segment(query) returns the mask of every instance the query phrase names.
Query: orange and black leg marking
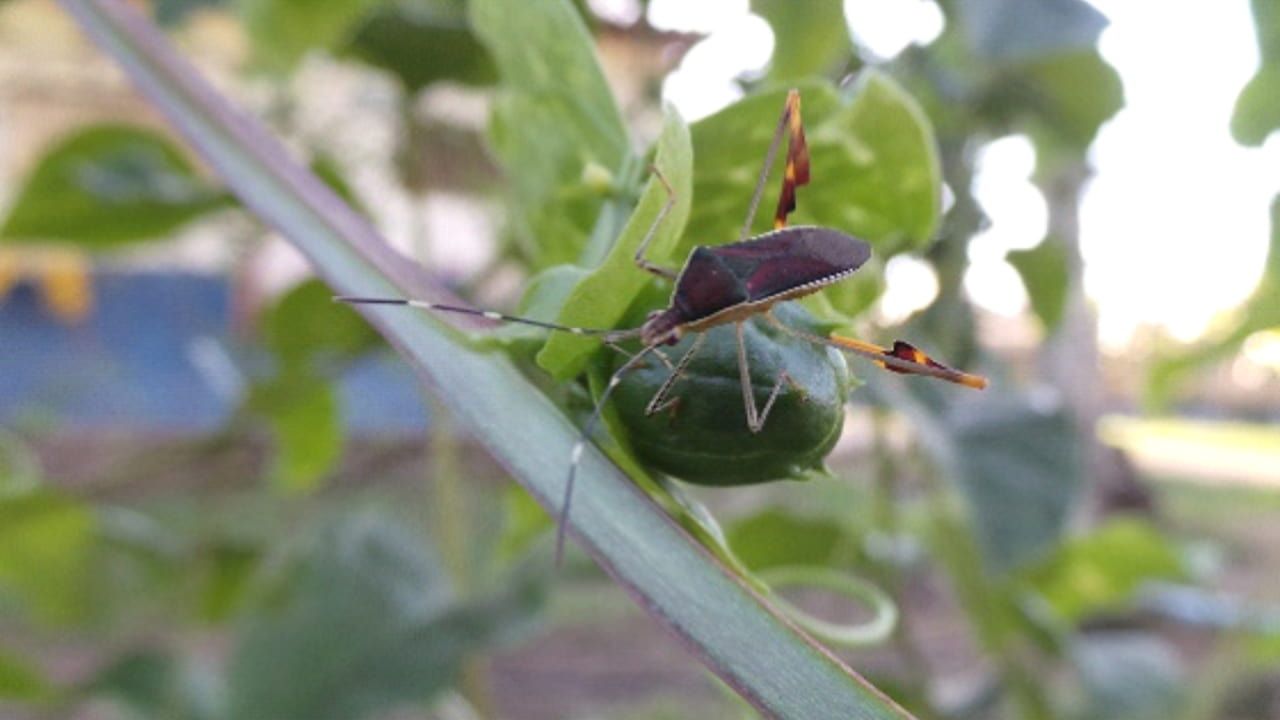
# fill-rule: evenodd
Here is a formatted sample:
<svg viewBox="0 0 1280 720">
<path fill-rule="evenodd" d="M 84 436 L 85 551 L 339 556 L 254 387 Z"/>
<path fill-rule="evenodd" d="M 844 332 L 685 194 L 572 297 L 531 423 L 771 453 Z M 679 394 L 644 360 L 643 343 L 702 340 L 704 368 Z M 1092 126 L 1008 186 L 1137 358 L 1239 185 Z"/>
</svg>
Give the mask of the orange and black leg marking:
<svg viewBox="0 0 1280 720">
<path fill-rule="evenodd" d="M 796 187 L 808 184 L 810 177 L 810 159 L 804 132 L 800 106 L 800 97 L 798 91 L 790 90 L 783 116 L 789 130 L 789 141 L 782 187 L 774 221 L 774 229 L 786 228 L 788 215 L 796 209 Z"/>
<path fill-rule="evenodd" d="M 786 226 L 786 217 L 796 206 L 795 187 L 809 183 L 809 155 L 804 134 L 800 110 L 800 96 L 798 91 L 793 89 L 789 93 L 756 184 L 744 223 L 738 239 L 742 241 L 751 236 L 751 228 L 767 181 L 783 137 L 789 135 L 787 162 L 783 183 L 783 188 L 774 222 L 775 229 Z"/>
</svg>

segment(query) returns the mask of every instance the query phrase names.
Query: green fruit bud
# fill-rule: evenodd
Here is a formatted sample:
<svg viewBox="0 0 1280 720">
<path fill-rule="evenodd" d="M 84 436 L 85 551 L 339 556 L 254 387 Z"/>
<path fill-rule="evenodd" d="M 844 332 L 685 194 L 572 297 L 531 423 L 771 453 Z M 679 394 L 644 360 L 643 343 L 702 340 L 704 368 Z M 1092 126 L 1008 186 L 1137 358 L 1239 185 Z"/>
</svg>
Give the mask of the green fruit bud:
<svg viewBox="0 0 1280 720">
<path fill-rule="evenodd" d="M 779 375 L 784 369 L 794 382 L 784 384 L 762 431 L 753 434 L 748 427 L 741 385 L 735 327 L 731 324 L 711 329 L 701 347 L 673 387 L 669 397 L 678 398 L 674 406 L 647 417 L 645 407 L 671 372 L 667 365 L 655 357 L 627 375 L 617 389 L 614 403 L 634 453 L 645 464 L 689 483 L 708 485 L 739 485 L 802 477 L 805 471 L 822 467 L 823 460 L 837 441 L 843 424 L 845 400 L 853 384 L 844 356 L 837 351 L 794 338 L 760 317 L 746 324 L 745 342 L 756 409 L 762 410 Z M 787 325 L 821 333 L 806 310 L 792 303 L 776 307 L 776 316 Z M 677 346 L 661 348 L 674 365 L 695 340 L 687 336 Z"/>
</svg>

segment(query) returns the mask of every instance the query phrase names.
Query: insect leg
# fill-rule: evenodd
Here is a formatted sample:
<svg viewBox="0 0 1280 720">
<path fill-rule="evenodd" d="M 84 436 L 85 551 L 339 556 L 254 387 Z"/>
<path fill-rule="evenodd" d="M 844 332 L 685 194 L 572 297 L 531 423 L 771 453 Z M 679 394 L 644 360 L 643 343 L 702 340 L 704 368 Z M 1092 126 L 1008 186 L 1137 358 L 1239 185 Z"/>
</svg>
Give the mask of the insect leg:
<svg viewBox="0 0 1280 720">
<path fill-rule="evenodd" d="M 657 343 L 646 346 L 629 359 L 611 375 L 599 399 L 587 421 L 583 426 L 580 434 L 571 451 L 568 473 L 561 505 L 556 537 L 555 552 L 555 561 L 557 566 L 561 565 L 577 469 L 586 445 L 601 417 L 606 403 L 624 375 L 636 367 L 645 356 L 657 348 Z"/>
<path fill-rule="evenodd" d="M 673 280 L 677 278 L 678 271 L 657 265 L 649 261 L 645 256 L 649 244 L 655 235 L 658 228 L 674 206 L 676 195 L 672 187 L 657 166 L 651 166 L 651 171 L 665 189 L 667 193 L 667 199 L 636 250 L 634 261 L 637 266 L 646 271 L 661 277 Z"/>
<path fill-rule="evenodd" d="M 751 233 L 751 227 L 783 135 L 790 131 L 786 168 L 774 224 L 776 229 L 786 226 L 786 216 L 795 208 L 795 187 L 809 183 L 809 156 L 801 119 L 799 91 L 792 89 L 789 93 L 754 190 L 745 221 L 738 239 L 745 240 Z"/>
<path fill-rule="evenodd" d="M 805 332 L 785 325 L 771 313 L 766 313 L 766 317 L 777 327 L 795 337 L 814 343 L 831 347 L 867 358 L 884 369 L 897 373 L 930 376 L 975 389 L 984 389 L 988 382 L 984 377 L 957 370 L 934 360 L 911 344 L 898 340 L 892 348 L 886 348 L 860 340 L 835 335 L 824 337 Z"/>
<path fill-rule="evenodd" d="M 738 361 L 745 409 L 747 418 L 748 427 L 751 432 L 757 433 L 762 430 L 769 414 L 779 394 L 784 383 L 794 384 L 786 370 L 780 372 L 762 410 L 758 411 L 756 407 L 753 389 L 751 382 L 744 335 L 745 329 L 744 322 L 739 321 L 736 325 Z"/>
<path fill-rule="evenodd" d="M 677 362 L 666 379 L 646 406 L 645 411 L 646 416 L 650 416 L 668 407 L 670 403 L 666 397 L 674 385 L 682 376 L 685 369 L 701 346 L 706 337 L 705 333 L 699 333 L 690 347 Z"/>
</svg>

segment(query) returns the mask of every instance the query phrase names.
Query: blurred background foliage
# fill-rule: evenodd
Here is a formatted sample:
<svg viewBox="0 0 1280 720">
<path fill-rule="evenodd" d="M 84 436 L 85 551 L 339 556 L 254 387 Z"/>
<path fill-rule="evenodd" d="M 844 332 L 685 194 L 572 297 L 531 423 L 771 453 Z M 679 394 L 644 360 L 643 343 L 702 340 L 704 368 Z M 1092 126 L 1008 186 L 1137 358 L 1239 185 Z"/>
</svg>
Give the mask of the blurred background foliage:
<svg viewBox="0 0 1280 720">
<path fill-rule="evenodd" d="M 1125 104 L 1120 76 L 1097 49 L 1107 18 L 1083 0 L 937 0 L 941 31 L 886 58 L 866 48 L 838 0 L 749 2 L 774 36 L 769 62 L 734 79 L 743 99 L 687 125 L 662 110 L 663 79 L 704 42 L 698 33 L 662 28 L 648 2 L 537 2 L 519 13 L 480 0 L 155 0 L 146 7 L 224 88 L 268 121 L 330 186 L 378 222 L 433 274 L 473 302 L 589 326 L 612 325 L 662 293 L 630 266 L 630 256 L 664 196 L 645 171 L 649 160 L 669 169 L 681 202 L 654 245 L 657 261 L 677 265 L 693 246 L 734 240 L 786 88 L 801 87 L 814 170 L 793 222 L 827 225 L 867 238 L 877 255 L 856 279 L 805 303 L 820 322 L 885 337 L 908 337 L 955 365 L 989 374 L 993 388 L 972 396 L 866 369 L 824 478 L 683 496 L 712 544 L 721 530 L 741 568 L 829 567 L 873 582 L 897 608 L 900 622 L 885 641 L 841 655 L 920 718 L 1275 718 L 1280 711 L 1280 596 L 1275 589 L 1280 438 L 1276 414 L 1231 418 L 1199 384 L 1261 332 L 1280 330 L 1280 200 L 1275 205 L 1267 267 L 1252 297 L 1197 343 L 1118 359 L 1101 355 L 1080 250 L 1079 210 L 1095 136 Z M 0 6 L 0 33 L 34 33 L 4 60 L 7 77 L 24 77 L 23 54 L 45 39 L 71 81 L 4 95 L 18 128 L 40 142 L 7 151 L 0 230 L 0 363 L 0 714 L 16 717 L 228 718 L 731 717 L 749 713 L 644 621 L 582 556 L 549 572 L 547 516 L 423 397 L 378 335 L 315 280 L 137 102 L 51 6 L 18 0 Z M 964 291 L 971 239 L 989 224 L 974 187 L 981 148 L 1011 134 L 1030 140 L 1049 225 L 1040 243 L 1008 254 L 1029 298 L 1023 323 L 991 317 Z M 1276 85 L 1280 12 L 1271 0 L 1252 0 L 1261 63 L 1222 132 L 1258 146 L 1280 122 Z M 557 401 L 586 408 L 586 386 L 553 382 L 604 367 L 590 347 L 510 327 L 493 335 Z M 886 264 L 901 255 L 928 266 L 938 291 L 914 313 L 885 320 Z M 1248 463 L 1263 485 L 1188 484 L 1170 464 L 1143 464 L 1177 449 Z M 821 615 L 847 611 L 821 592 L 798 599 Z M 1123 361 L 1125 382 L 1107 377 Z"/>
</svg>

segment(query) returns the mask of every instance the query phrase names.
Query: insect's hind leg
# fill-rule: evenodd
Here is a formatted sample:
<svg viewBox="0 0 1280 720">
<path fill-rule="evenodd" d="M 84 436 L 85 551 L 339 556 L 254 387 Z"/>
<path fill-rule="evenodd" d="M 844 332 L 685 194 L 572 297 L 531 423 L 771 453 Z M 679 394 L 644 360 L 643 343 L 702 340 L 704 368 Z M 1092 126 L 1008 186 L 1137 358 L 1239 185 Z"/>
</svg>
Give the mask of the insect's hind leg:
<svg viewBox="0 0 1280 720">
<path fill-rule="evenodd" d="M 788 95 L 758 178 L 738 240 L 746 240 L 751 233 L 751 228 L 762 197 L 763 191 L 784 135 L 789 135 L 788 150 L 782 188 L 774 223 L 775 230 L 786 226 L 787 217 L 796 207 L 795 187 L 809 183 L 809 157 L 800 110 L 800 98 L 798 90 L 792 89 Z"/>
<path fill-rule="evenodd" d="M 736 325 L 738 361 L 745 410 L 749 430 L 753 433 L 758 433 L 764 428 L 769 414 L 779 396 L 784 383 L 796 387 L 795 382 L 785 370 L 780 371 L 762 410 L 757 410 L 750 374 L 745 342 L 745 323 L 740 321 Z"/>
<path fill-rule="evenodd" d="M 648 260 L 645 255 L 649 245 L 655 235 L 658 228 L 673 208 L 676 200 L 676 192 L 656 165 L 651 167 L 651 171 L 667 192 L 667 199 L 636 250 L 634 261 L 638 267 L 657 276 L 672 280 L 678 278 L 678 271 L 655 264 Z"/>
</svg>

